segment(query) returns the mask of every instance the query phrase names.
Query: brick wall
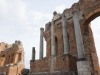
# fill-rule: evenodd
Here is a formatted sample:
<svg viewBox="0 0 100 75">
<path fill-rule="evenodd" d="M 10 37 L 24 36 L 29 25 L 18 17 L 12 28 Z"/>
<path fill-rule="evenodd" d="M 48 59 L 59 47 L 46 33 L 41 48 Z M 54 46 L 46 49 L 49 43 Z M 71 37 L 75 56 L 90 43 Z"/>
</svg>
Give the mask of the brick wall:
<svg viewBox="0 0 100 75">
<path fill-rule="evenodd" d="M 0 42 L 0 51 L 1 49 L 0 54 L 0 73 L 2 73 L 3 72 L 7 74 L 5 75 L 14 75 L 18 74 L 21 75 L 21 71 L 24 67 L 24 63 L 23 60 L 24 58 L 23 57 L 24 53 L 23 55 L 24 51 L 23 53 L 24 50 L 20 41 L 15 41 L 15 43 L 10 45 L 2 42 L 1 44 Z"/>
<path fill-rule="evenodd" d="M 60 71 L 72 71 L 76 72 L 77 71 L 76 66 L 76 62 L 74 62 L 78 59 L 77 58 L 70 55 L 63 55 L 61 56 L 53 57 L 41 59 L 40 60 L 32 61 L 30 63 L 31 67 L 29 68 L 31 68 L 31 72 L 33 73 L 46 72 L 52 72 L 55 71 L 53 72 Z"/>
<path fill-rule="evenodd" d="M 79 17 L 79 21 L 81 29 L 83 42 L 85 53 L 86 59 L 89 63 L 91 67 L 91 73 L 94 75 L 98 75 L 99 69 L 98 59 L 97 57 L 95 45 L 92 31 L 90 26 L 90 22 L 97 17 L 100 16 L 100 0 L 79 0 L 79 2 L 78 3 L 74 3 L 71 8 L 67 9 L 65 9 L 63 13 L 65 14 L 67 23 L 65 24 L 67 24 L 67 28 L 65 29 L 67 29 L 69 45 L 70 55 L 72 56 L 63 56 L 64 51 L 62 50 L 64 50 L 63 41 L 62 24 L 62 18 L 61 16 L 58 18 L 54 20 L 54 29 L 57 46 L 57 55 L 55 57 L 51 57 L 51 22 L 47 23 L 45 26 L 45 30 L 43 34 L 44 37 L 47 45 L 46 46 L 46 56 L 45 58 L 33 61 L 30 62 L 31 73 L 39 73 L 43 72 L 42 74 L 46 75 L 46 74 L 49 75 L 50 72 L 51 74 L 52 75 L 58 75 L 56 74 L 60 75 L 61 72 L 62 74 L 63 75 L 63 72 L 60 71 L 77 71 L 76 63 L 77 61 L 77 53 L 76 42 L 74 28 L 73 17 L 73 13 L 76 11 L 80 11 L 78 12 L 82 14 L 81 16 L 77 16 Z M 55 72 L 54 74 L 52 73 L 53 71 Z M 56 71 L 59 71 L 57 74 Z M 36 74 L 39 75 L 42 75 L 40 74 Z M 33 75 L 37 75 L 35 74 L 33 74 Z"/>
</svg>

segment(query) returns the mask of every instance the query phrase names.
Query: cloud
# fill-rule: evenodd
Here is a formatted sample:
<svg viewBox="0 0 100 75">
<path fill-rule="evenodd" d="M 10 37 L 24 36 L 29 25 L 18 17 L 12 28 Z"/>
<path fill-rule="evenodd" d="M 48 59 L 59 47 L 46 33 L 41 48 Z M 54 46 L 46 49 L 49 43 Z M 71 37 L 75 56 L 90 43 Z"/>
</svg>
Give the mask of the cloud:
<svg viewBox="0 0 100 75">
<path fill-rule="evenodd" d="M 62 13 L 66 7 L 67 6 L 63 4 L 58 6 L 55 8 L 55 12 L 56 11 L 60 13 Z"/>
<path fill-rule="evenodd" d="M 0 40 L 8 43 L 12 43 L 16 40 L 21 40 L 23 44 L 23 46 L 25 50 L 25 62 L 26 68 L 29 68 L 29 63 L 30 65 L 29 61 L 31 60 L 31 55 L 32 47 L 36 47 L 36 57 L 38 60 L 39 54 L 39 39 L 40 31 L 40 27 L 45 27 L 45 24 L 50 21 L 51 21 L 52 17 L 52 13 L 46 11 L 53 11 L 55 10 L 47 9 L 50 7 L 48 6 L 45 11 L 43 11 L 37 10 L 32 8 L 35 6 L 30 2 L 32 1 L 30 0 L 25 1 L 27 0 L 0 0 Z M 55 2 L 54 4 L 54 9 L 58 12 L 62 13 L 63 11 L 67 6 L 62 4 L 59 5 L 55 5 Z M 29 4 L 31 3 L 31 5 Z M 35 7 L 37 7 L 36 5 Z"/>
<path fill-rule="evenodd" d="M 49 21 L 52 17 L 51 18 L 52 15 L 48 13 L 41 12 L 37 11 L 32 11 L 32 16 L 33 24 L 39 25 L 41 26 L 45 26 L 45 23 Z M 40 25 L 40 24 L 41 24 L 42 25 Z"/>
<path fill-rule="evenodd" d="M 6 13 L 7 9 L 7 5 L 6 0 L 0 0 L 0 10 L 1 8 L 0 13 Z"/>
<path fill-rule="evenodd" d="M 27 3 L 22 1 L 23 0 L 8 0 L 10 1 L 4 0 L 0 0 L 0 27 L 1 25 L 0 30 L 0 40 L 8 43 L 12 43 L 16 40 L 21 40 L 23 44 L 23 46 L 25 50 L 25 64 L 26 68 L 29 68 L 29 63 L 30 65 L 29 61 L 31 60 L 31 51 L 33 46 L 36 47 L 36 56 L 37 54 L 36 58 L 40 57 L 39 56 L 39 39 L 40 29 L 38 28 L 43 27 L 45 26 L 45 22 L 46 24 L 51 18 L 52 17 L 51 14 L 47 13 L 41 12 L 31 9 L 30 8 Z"/>
</svg>

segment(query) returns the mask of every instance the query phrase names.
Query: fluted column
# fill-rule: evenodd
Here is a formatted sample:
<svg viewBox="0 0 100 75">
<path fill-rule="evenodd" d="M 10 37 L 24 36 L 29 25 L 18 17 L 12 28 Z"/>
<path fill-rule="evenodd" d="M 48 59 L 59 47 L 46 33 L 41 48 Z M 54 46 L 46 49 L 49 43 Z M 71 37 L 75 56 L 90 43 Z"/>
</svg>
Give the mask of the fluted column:
<svg viewBox="0 0 100 75">
<path fill-rule="evenodd" d="M 78 16 L 79 16 L 77 12 L 76 11 L 73 15 L 74 25 L 75 30 L 76 42 L 77 46 L 78 58 L 79 59 L 85 58 L 84 51 L 83 43 L 82 36 L 80 28 L 79 20 Z"/>
<path fill-rule="evenodd" d="M 35 47 L 32 47 L 32 59 L 34 62 L 35 58 Z"/>
<path fill-rule="evenodd" d="M 44 28 L 41 27 L 40 30 L 40 54 L 39 58 L 42 59 L 43 57 L 43 34 Z"/>
<path fill-rule="evenodd" d="M 69 54 L 69 44 L 68 40 L 67 27 L 66 18 L 64 14 L 62 14 L 62 24 L 63 36 L 64 49 L 64 54 Z"/>
<path fill-rule="evenodd" d="M 51 27 L 51 56 L 55 56 L 56 55 L 56 51 L 55 42 L 55 36 L 54 32 L 55 34 L 54 29 L 54 20 L 52 20 Z"/>
</svg>

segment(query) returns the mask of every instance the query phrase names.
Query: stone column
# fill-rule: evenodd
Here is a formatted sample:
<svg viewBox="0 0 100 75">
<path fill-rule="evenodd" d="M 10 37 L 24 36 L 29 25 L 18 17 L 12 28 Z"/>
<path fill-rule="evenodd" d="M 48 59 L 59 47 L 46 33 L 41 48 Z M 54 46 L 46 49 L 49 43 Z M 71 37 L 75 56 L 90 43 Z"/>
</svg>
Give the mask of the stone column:
<svg viewBox="0 0 100 75">
<path fill-rule="evenodd" d="M 56 54 L 56 49 L 55 44 L 55 40 L 54 27 L 54 20 L 52 20 L 51 27 L 51 56 L 55 56 Z"/>
<path fill-rule="evenodd" d="M 62 24 L 63 36 L 64 49 L 64 54 L 69 54 L 69 46 L 68 39 L 67 28 L 66 21 L 66 17 L 63 13 L 62 15 Z"/>
<path fill-rule="evenodd" d="M 44 28 L 41 27 L 40 30 L 40 54 L 39 58 L 42 59 L 43 57 L 43 34 Z"/>
<path fill-rule="evenodd" d="M 79 16 L 77 12 L 75 12 L 73 16 L 74 24 L 75 33 L 76 39 L 77 48 L 78 54 L 78 59 L 80 59 L 85 58 L 84 51 L 83 42 L 81 32 L 79 21 L 78 15 Z"/>
<path fill-rule="evenodd" d="M 83 42 L 82 37 L 80 26 L 79 19 L 80 15 L 81 16 L 83 15 L 77 12 L 76 11 L 73 15 L 74 25 L 75 34 L 76 38 L 77 49 L 78 55 L 77 67 L 78 71 L 78 75 L 91 75 L 91 73 L 90 66 L 88 61 L 86 61 L 84 50 Z"/>
<path fill-rule="evenodd" d="M 32 47 L 32 59 L 34 62 L 35 58 L 35 47 Z"/>
</svg>

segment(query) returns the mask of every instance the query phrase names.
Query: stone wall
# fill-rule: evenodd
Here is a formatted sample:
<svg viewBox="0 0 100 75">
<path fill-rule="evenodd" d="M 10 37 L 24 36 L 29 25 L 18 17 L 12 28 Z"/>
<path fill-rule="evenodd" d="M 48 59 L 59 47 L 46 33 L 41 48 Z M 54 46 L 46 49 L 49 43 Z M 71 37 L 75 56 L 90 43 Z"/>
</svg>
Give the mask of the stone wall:
<svg viewBox="0 0 100 75">
<path fill-rule="evenodd" d="M 82 72 L 81 73 L 83 74 L 77 74 L 80 75 L 99 75 L 99 68 L 98 59 L 97 57 L 95 45 L 93 35 L 91 28 L 91 21 L 97 17 L 100 16 L 100 0 L 79 0 L 79 2 L 78 3 L 74 3 L 71 8 L 67 9 L 66 8 L 62 14 L 60 14 L 56 12 L 52 13 L 54 14 L 53 19 L 52 21 L 47 23 L 45 26 L 45 31 L 43 33 L 43 37 L 45 38 L 46 44 L 46 57 L 42 59 L 36 60 L 31 60 L 30 63 L 31 74 L 34 75 L 41 75 L 41 74 L 38 73 L 42 73 L 42 75 L 46 75 L 46 74 L 49 75 L 50 72 L 50 75 L 59 75 L 64 73 L 62 71 L 72 72 L 73 71 L 77 73 L 80 70 L 78 65 L 78 61 L 82 61 L 82 63 L 80 63 L 85 65 L 81 68 L 85 70 Z M 66 32 L 68 39 L 69 55 L 67 56 L 63 56 L 64 54 L 64 49 L 63 28 L 62 15 L 65 15 L 66 19 Z M 55 45 L 56 50 L 56 54 L 53 58 L 52 54 L 52 43 L 51 45 L 52 39 L 52 23 L 54 26 L 53 36 L 55 39 L 55 43 L 54 41 L 53 45 Z M 86 69 L 83 68 L 87 68 L 87 71 L 90 71 L 90 73 L 85 74 Z M 83 58 L 82 58 L 78 56 L 82 56 L 82 55 L 79 55 L 79 53 L 83 53 L 83 56 Z M 87 67 L 84 63 L 85 60 L 86 61 L 88 65 L 88 69 Z M 77 26 L 79 24 L 78 28 L 74 28 L 76 23 Z M 78 29 L 78 33 L 75 32 L 75 29 L 77 32 L 77 29 Z M 76 17 L 75 19 L 73 18 Z M 54 74 L 52 73 L 55 72 Z M 78 35 L 78 39 L 77 37 Z M 82 50 L 83 52 L 81 52 Z M 68 75 L 70 75 L 69 73 Z"/>
<path fill-rule="evenodd" d="M 77 75 L 77 73 L 72 71 L 68 72 L 60 71 L 57 71 L 53 72 L 48 72 L 50 73 L 46 72 L 36 73 L 32 73 L 29 75 Z"/>
<path fill-rule="evenodd" d="M 20 75 L 21 75 L 21 71 L 24 67 L 24 50 L 21 42 L 19 41 L 14 41 L 16 42 L 12 44 L 8 44 L 3 42 L 0 43 L 0 73 L 4 72 L 5 73 L 7 74 L 5 75 L 17 75 L 15 74 Z"/>
<path fill-rule="evenodd" d="M 58 72 L 62 71 L 66 72 L 66 71 L 70 72 L 69 71 L 77 72 L 76 63 L 75 61 L 77 60 L 76 57 L 74 57 L 70 55 L 64 55 L 60 56 L 54 57 L 39 59 L 41 60 L 32 61 L 32 59 L 30 63 L 31 67 L 30 71 L 35 74 L 38 73 L 52 72 L 55 72 L 60 71 Z"/>
</svg>

